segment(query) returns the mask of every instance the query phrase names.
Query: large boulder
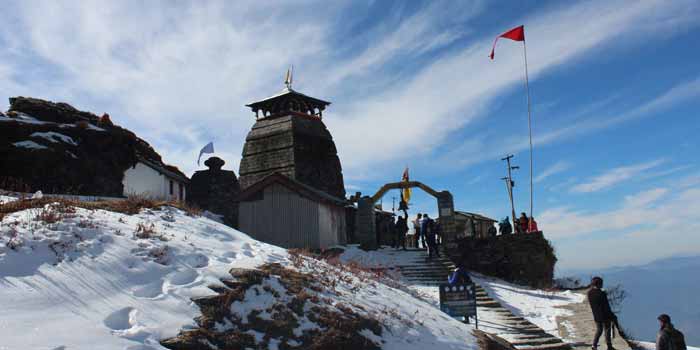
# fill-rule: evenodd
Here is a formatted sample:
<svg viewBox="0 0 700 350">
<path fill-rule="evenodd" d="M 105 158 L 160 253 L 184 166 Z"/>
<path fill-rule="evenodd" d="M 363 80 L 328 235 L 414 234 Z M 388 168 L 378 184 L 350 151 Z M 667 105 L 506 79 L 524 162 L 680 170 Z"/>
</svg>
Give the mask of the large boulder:
<svg viewBox="0 0 700 350">
<path fill-rule="evenodd" d="M 8 190 L 33 191 L 41 190 L 46 193 L 53 193 L 98 196 L 123 196 L 123 173 L 135 164 L 139 158 L 146 159 L 153 163 L 166 167 L 158 153 L 145 141 L 139 138 L 133 133 L 91 113 L 80 111 L 65 103 L 56 103 L 33 98 L 15 97 L 10 99 L 10 108 L 4 117 L 0 118 L 0 188 Z M 185 176 L 173 166 L 168 169 Z"/>
</svg>

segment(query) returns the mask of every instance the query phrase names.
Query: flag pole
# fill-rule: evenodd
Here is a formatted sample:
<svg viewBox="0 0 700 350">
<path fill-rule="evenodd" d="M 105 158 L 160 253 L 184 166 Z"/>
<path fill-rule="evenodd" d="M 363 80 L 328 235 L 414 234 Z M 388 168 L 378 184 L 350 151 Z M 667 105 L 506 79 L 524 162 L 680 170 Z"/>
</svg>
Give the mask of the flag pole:
<svg viewBox="0 0 700 350">
<path fill-rule="evenodd" d="M 525 83 L 527 95 L 528 119 L 529 138 L 530 160 L 530 216 L 531 220 L 528 224 L 528 228 L 532 229 L 530 226 L 532 221 L 533 213 L 533 147 L 532 140 L 531 117 L 531 103 L 529 86 L 529 82 L 527 60 L 526 41 L 523 36 L 523 43 L 525 67 Z"/>
</svg>

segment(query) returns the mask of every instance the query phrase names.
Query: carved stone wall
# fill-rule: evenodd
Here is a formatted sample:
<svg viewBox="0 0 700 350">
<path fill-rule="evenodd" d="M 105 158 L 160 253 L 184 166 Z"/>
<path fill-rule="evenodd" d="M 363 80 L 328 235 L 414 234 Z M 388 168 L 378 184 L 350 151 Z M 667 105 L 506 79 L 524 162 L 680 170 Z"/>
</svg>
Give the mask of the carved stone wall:
<svg viewBox="0 0 700 350">
<path fill-rule="evenodd" d="M 204 163 L 210 169 L 206 170 L 196 171 L 193 175 L 188 186 L 187 193 L 187 202 L 195 205 L 202 209 L 224 216 L 224 223 L 234 228 L 238 228 L 238 203 L 236 199 L 240 192 L 240 188 L 239 183 L 234 171 L 229 171 L 221 169 L 225 162 L 221 159 L 217 157 L 211 157 Z"/>
<path fill-rule="evenodd" d="M 267 175 L 277 172 L 337 197 L 345 199 L 345 192 L 341 166 L 331 134 L 320 119 L 312 116 L 288 115 L 283 117 L 261 119 L 254 124 L 246 139 L 239 171 L 241 187 L 243 190 L 261 180 Z"/>
</svg>

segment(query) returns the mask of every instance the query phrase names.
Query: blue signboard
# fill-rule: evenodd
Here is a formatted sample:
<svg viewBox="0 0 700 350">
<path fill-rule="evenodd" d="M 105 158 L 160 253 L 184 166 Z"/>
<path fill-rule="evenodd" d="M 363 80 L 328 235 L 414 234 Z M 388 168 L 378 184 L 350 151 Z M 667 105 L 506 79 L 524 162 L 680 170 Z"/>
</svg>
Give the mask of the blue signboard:
<svg viewBox="0 0 700 350">
<path fill-rule="evenodd" d="M 453 317 L 476 317 L 477 313 L 476 304 L 476 298 L 475 285 L 473 284 L 442 284 L 439 286 L 440 308 L 442 311 Z"/>
</svg>

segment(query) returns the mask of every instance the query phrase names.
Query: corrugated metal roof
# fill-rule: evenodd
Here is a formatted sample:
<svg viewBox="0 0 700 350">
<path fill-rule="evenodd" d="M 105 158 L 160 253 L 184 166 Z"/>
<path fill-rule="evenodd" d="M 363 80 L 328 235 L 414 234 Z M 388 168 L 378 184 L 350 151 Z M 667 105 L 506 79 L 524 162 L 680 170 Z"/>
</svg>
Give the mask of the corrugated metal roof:
<svg viewBox="0 0 700 350">
<path fill-rule="evenodd" d="M 455 214 L 465 216 L 474 219 L 485 221 L 497 222 L 499 221 L 490 218 L 483 215 L 469 212 L 459 211 L 455 211 Z"/>
<path fill-rule="evenodd" d="M 274 173 L 267 176 L 260 181 L 247 188 L 247 189 L 240 193 L 238 200 L 242 202 L 252 197 L 259 192 L 273 184 L 278 183 L 303 196 L 312 200 L 325 202 L 340 206 L 346 206 L 348 202 L 344 199 L 339 198 L 317 189 L 278 173 Z"/>
</svg>

